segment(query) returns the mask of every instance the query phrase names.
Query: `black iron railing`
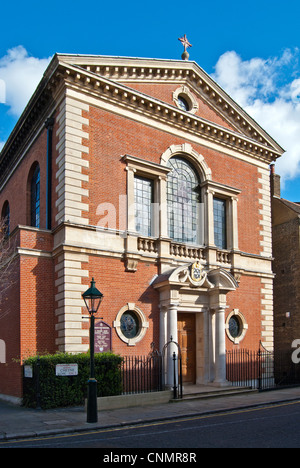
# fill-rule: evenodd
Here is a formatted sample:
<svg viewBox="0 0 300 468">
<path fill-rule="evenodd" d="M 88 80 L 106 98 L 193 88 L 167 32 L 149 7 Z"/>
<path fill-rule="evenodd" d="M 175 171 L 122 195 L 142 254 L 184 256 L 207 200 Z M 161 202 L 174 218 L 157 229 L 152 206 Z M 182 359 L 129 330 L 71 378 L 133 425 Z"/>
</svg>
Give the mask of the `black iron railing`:
<svg viewBox="0 0 300 468">
<path fill-rule="evenodd" d="M 158 354 L 148 356 L 127 356 L 123 357 L 122 368 L 122 376 L 123 394 L 130 394 L 152 392 L 163 391 L 162 374 L 162 356 Z"/>
<path fill-rule="evenodd" d="M 227 380 L 236 386 L 245 386 L 255 388 L 259 390 L 265 390 L 275 388 L 286 385 L 300 385 L 300 367 L 293 363 L 291 357 L 292 353 L 288 351 L 284 352 L 281 351 L 271 352 L 262 347 L 257 351 L 243 349 L 230 351 L 226 351 L 226 376 Z"/>
<path fill-rule="evenodd" d="M 226 379 L 234 385 L 238 386 L 257 387 L 258 383 L 259 373 L 259 363 L 258 356 L 257 352 L 244 349 L 239 350 L 226 351 Z"/>
<path fill-rule="evenodd" d="M 256 388 L 260 390 L 275 387 L 274 368 L 274 353 L 268 351 L 263 348 L 257 351 L 243 349 L 239 350 L 226 351 L 226 374 L 227 381 L 231 382 L 234 386 L 239 386 Z"/>
</svg>

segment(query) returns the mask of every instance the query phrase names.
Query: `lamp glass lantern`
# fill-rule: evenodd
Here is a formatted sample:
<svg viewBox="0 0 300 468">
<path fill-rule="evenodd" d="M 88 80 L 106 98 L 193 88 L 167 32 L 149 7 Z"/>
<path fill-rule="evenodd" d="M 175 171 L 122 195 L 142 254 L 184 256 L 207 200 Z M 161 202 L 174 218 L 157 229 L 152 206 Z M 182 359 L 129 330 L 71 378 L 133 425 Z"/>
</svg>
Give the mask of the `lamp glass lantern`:
<svg viewBox="0 0 300 468">
<path fill-rule="evenodd" d="M 89 314 L 93 315 L 96 314 L 103 298 L 103 294 L 95 287 L 95 283 L 94 278 L 92 278 L 91 285 L 89 289 L 84 293 L 82 295 L 83 298 L 86 306 L 88 310 Z"/>
<path fill-rule="evenodd" d="M 98 418 L 97 411 L 97 381 L 95 378 L 94 346 L 94 331 L 95 315 L 97 312 L 103 298 L 103 294 L 95 287 L 95 283 L 94 278 L 92 278 L 91 285 L 89 289 L 84 293 L 82 294 L 85 304 L 90 315 L 90 376 L 88 382 L 87 412 L 87 423 L 93 423 L 97 422 Z"/>
</svg>

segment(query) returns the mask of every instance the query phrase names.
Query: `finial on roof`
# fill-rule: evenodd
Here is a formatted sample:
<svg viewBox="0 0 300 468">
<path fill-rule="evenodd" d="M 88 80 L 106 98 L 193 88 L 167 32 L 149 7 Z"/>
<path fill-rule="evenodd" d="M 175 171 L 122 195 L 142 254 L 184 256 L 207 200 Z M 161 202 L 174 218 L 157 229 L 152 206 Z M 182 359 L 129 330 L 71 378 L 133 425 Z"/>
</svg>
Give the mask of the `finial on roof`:
<svg viewBox="0 0 300 468">
<path fill-rule="evenodd" d="M 184 51 L 181 57 L 182 57 L 183 60 L 188 60 L 189 58 L 189 53 L 187 52 L 187 48 L 192 46 L 189 42 L 185 34 L 182 38 L 178 38 L 178 40 L 182 43 L 184 47 Z"/>
</svg>

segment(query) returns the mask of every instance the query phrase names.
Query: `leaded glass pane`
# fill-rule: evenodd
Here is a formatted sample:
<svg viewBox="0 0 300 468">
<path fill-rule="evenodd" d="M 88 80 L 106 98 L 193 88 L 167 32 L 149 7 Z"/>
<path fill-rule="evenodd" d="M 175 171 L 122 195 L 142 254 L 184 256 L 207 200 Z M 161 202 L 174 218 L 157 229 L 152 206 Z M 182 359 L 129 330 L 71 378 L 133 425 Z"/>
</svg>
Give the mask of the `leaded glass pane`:
<svg viewBox="0 0 300 468">
<path fill-rule="evenodd" d="M 220 249 L 227 249 L 227 243 L 226 220 L 226 200 L 214 198 L 214 237 L 215 245 Z"/>
<path fill-rule="evenodd" d="M 172 169 L 168 176 L 167 191 L 168 217 L 169 236 L 174 240 L 178 242 L 192 243 L 197 244 L 199 240 L 198 237 L 199 211 L 199 180 L 196 172 L 192 166 L 184 159 L 178 157 L 169 159 L 168 166 Z"/>
<path fill-rule="evenodd" d="M 234 316 L 232 316 L 229 321 L 229 332 L 232 338 L 238 338 L 241 334 L 241 326 L 240 322 L 238 318 Z"/>
<path fill-rule="evenodd" d="M 134 312 L 132 311 L 128 311 L 122 315 L 120 322 L 121 322 L 121 330 L 124 336 L 129 339 L 133 339 L 134 338 L 138 335 L 140 327 L 139 326 L 139 322 L 138 318 Z"/>
<path fill-rule="evenodd" d="M 137 177 L 135 177 L 134 182 L 135 206 L 135 219 L 136 231 L 142 235 L 148 237 L 152 235 L 152 213 L 153 191 L 153 182 L 148 179 Z"/>
</svg>

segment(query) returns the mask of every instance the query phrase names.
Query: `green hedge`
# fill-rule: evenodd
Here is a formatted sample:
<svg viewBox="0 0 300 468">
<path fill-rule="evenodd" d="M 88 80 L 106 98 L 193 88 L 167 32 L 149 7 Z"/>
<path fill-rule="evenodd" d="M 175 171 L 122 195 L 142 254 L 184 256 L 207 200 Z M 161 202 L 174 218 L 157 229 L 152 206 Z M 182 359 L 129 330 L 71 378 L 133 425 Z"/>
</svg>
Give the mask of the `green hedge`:
<svg viewBox="0 0 300 468">
<path fill-rule="evenodd" d="M 90 367 L 90 358 L 89 354 L 77 354 L 59 353 L 61 354 L 30 357 L 22 364 L 33 367 L 33 378 L 27 377 L 23 377 L 23 405 L 35 409 L 38 405 L 37 397 L 39 389 L 40 398 L 39 405 L 42 409 L 47 409 L 61 407 L 82 405 L 87 395 L 87 382 L 89 377 Z M 98 382 L 97 386 L 98 396 L 110 396 L 122 394 L 121 364 L 122 360 L 120 356 L 109 353 L 102 353 L 100 354 L 95 354 L 95 376 Z M 78 364 L 78 376 L 56 376 L 56 364 L 70 364 Z"/>
</svg>

